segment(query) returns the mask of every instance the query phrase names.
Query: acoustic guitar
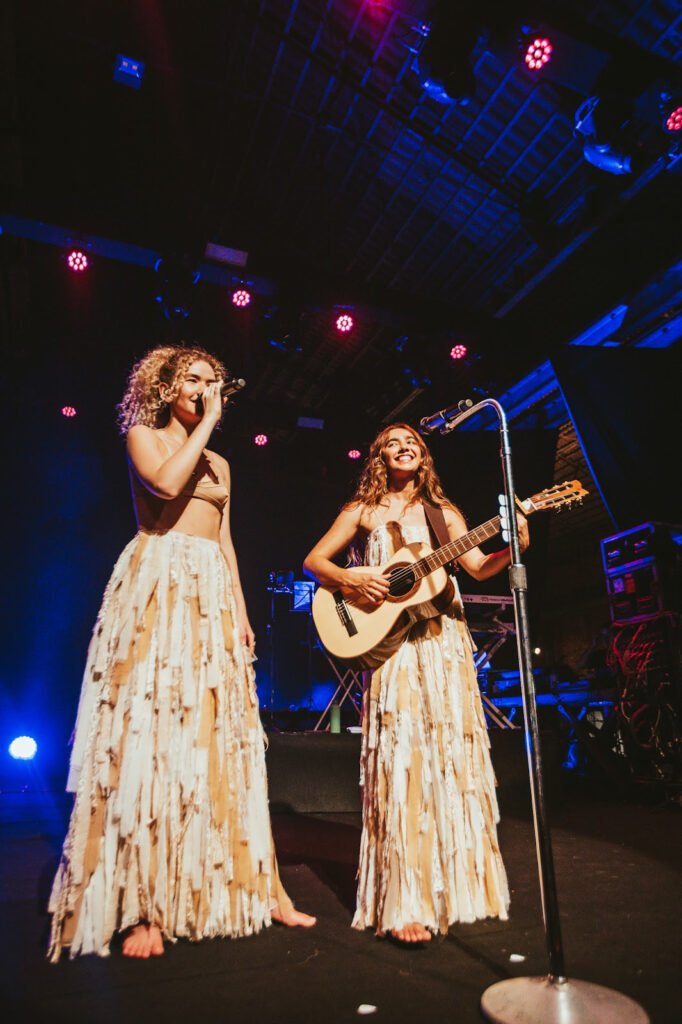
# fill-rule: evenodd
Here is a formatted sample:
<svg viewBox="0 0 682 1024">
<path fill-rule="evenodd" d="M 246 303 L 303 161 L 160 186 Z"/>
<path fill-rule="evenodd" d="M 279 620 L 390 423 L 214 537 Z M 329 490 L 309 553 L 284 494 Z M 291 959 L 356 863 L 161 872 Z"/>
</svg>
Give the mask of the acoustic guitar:
<svg viewBox="0 0 682 1024">
<path fill-rule="evenodd" d="M 407 632 L 415 622 L 441 614 L 449 608 L 454 596 L 454 585 L 444 566 L 500 532 L 505 527 L 499 515 L 434 551 L 427 543 L 416 542 L 402 546 L 382 568 L 389 582 L 389 593 L 383 602 L 377 605 L 362 597 L 351 596 L 351 589 L 318 587 L 312 601 L 312 615 L 321 642 L 329 653 L 355 668 L 375 668 L 397 648 Z M 517 500 L 517 507 L 526 517 L 538 511 L 562 508 L 579 501 L 588 493 L 576 479 L 546 489 L 523 501 Z M 362 572 L 365 567 L 353 567 L 349 572 Z"/>
</svg>

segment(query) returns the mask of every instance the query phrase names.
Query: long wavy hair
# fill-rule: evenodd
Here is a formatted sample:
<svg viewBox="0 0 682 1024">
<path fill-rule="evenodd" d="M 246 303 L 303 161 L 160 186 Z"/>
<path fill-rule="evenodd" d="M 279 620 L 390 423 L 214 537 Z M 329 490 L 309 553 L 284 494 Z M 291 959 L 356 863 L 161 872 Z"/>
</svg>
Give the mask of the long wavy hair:
<svg viewBox="0 0 682 1024">
<path fill-rule="evenodd" d="M 157 429 L 166 425 L 170 418 L 171 405 L 179 393 L 188 369 L 195 361 L 202 360 L 209 364 L 218 379 L 227 379 L 227 371 L 221 361 L 198 345 L 184 345 L 158 346 L 148 351 L 132 368 L 122 400 L 117 406 L 117 420 L 120 433 L 126 435 L 133 425 L 141 424 Z"/>
<path fill-rule="evenodd" d="M 367 459 L 364 465 L 354 494 L 344 507 L 348 508 L 363 504 L 371 508 L 377 507 L 388 492 L 388 475 L 384 455 L 384 451 L 391 432 L 397 429 L 408 431 L 417 441 L 422 457 L 416 476 L 414 494 L 410 502 L 425 501 L 433 505 L 459 511 L 456 507 L 445 495 L 430 453 L 422 438 L 413 427 L 406 423 L 400 422 L 389 425 L 380 432 L 371 443 Z"/>
</svg>

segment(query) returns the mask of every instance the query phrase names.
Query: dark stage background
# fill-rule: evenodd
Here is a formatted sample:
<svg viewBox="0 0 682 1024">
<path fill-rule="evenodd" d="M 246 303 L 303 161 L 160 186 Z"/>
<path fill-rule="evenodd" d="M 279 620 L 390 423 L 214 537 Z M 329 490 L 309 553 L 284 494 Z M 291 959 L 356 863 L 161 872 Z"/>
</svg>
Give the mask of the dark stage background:
<svg viewBox="0 0 682 1024">
<path fill-rule="evenodd" d="M 233 474 L 232 525 L 250 614 L 258 639 L 257 679 L 261 704 L 268 710 L 323 708 L 336 682 L 307 614 L 291 612 L 291 598 L 268 590 L 270 574 L 286 572 L 302 580 L 301 561 L 351 492 L 361 464 L 346 457 L 351 446 L 364 452 L 379 423 L 361 412 L 353 378 L 347 380 L 349 414 L 330 416 L 323 430 L 295 429 L 296 406 L 285 394 L 279 409 L 253 395 L 277 354 L 264 341 L 260 318 L 231 307 L 222 289 L 198 284 L 191 318 L 182 324 L 164 319 L 154 298 L 153 274 L 147 269 L 101 259 L 83 276 L 70 275 L 53 248 L 3 238 L 3 332 L 9 340 L 5 392 L 10 441 L 6 452 L 3 530 L 6 540 L 2 655 L 2 715 L 8 735 L 33 734 L 41 749 L 41 769 L 61 786 L 90 633 L 112 565 L 135 530 L 123 443 L 116 430 L 115 413 L 131 363 L 156 343 L 195 338 L 218 354 L 234 372 L 247 378 L 247 390 L 235 400 L 212 444 L 231 462 Z M 561 556 L 550 542 L 551 518 L 543 513 L 532 519 L 532 547 L 527 555 L 533 640 L 554 648 L 553 659 L 572 679 L 584 653 L 608 620 L 598 538 L 648 519 L 679 523 L 679 474 L 669 450 L 678 443 L 675 352 L 568 349 L 553 355 L 552 365 L 596 483 L 584 481 L 604 498 L 601 533 L 576 534 Z M 447 494 L 460 506 L 472 527 L 495 514 L 501 481 L 498 431 L 482 430 L 429 439 Z M 512 430 L 517 493 L 523 498 L 553 483 L 558 435 L 539 418 L 536 429 Z M 459 584 L 464 593 L 509 593 L 506 573 L 479 585 L 462 573 Z M 495 653 L 494 669 L 517 669 L 513 639 Z M 267 447 L 255 447 L 252 437 L 263 430 L 271 437 Z M 570 575 L 577 581 L 568 601 L 560 582 Z M 78 410 L 72 419 L 60 415 L 67 403 Z"/>
<path fill-rule="evenodd" d="M 682 365 L 677 350 L 612 350 L 576 348 L 559 351 L 552 356 L 552 363 L 570 414 L 606 507 L 616 527 L 622 531 L 640 522 L 649 521 L 674 524 L 682 522 L 682 476 L 679 469 L 680 430 L 680 372 Z"/>
<path fill-rule="evenodd" d="M 69 275 L 50 247 L 26 246 L 11 266 L 13 294 L 23 297 L 5 310 L 12 341 L 5 389 L 12 440 L 5 457 L 7 498 L 3 506 L 4 534 L 8 542 L 4 562 L 3 717 L 11 734 L 29 733 L 39 741 L 43 770 L 62 779 L 90 633 L 112 565 L 136 529 L 129 494 L 124 442 L 116 433 L 115 412 L 131 363 L 152 345 L 172 339 L 181 332 L 160 316 L 146 270 L 103 260 L 82 278 Z M 257 673 L 261 703 L 276 708 L 317 704 L 327 695 L 333 672 L 320 651 L 309 646 L 315 635 L 307 614 L 289 612 L 290 599 L 267 591 L 270 572 L 286 569 L 302 580 L 301 561 L 351 492 L 360 464 L 347 459 L 348 448 L 357 444 L 365 452 L 371 432 L 353 416 L 319 430 L 301 430 L 284 447 L 248 392 L 262 355 L 260 339 L 212 288 L 201 293 L 185 337 L 198 339 L 247 380 L 247 388 L 228 411 L 212 445 L 230 460 L 233 474 L 232 526 L 250 614 L 258 637 Z M 501 482 L 497 432 L 478 432 L 433 439 L 432 446 L 447 493 L 460 505 L 472 527 L 496 513 Z M 513 433 L 517 491 L 524 497 L 550 484 L 556 432 L 540 429 Z M 532 602 L 544 599 L 546 516 L 533 521 L 533 545 L 529 560 Z M 508 593 L 506 576 L 479 585 L 462 574 L 460 584 L 464 592 Z M 271 443 L 260 449 L 252 443 L 258 428 L 271 434 Z M 60 410 L 65 403 L 77 408 L 77 416 L 65 419 Z M 275 627 L 274 664 L 267 631 L 271 620 Z M 497 661 L 513 664 L 512 644 Z"/>
</svg>

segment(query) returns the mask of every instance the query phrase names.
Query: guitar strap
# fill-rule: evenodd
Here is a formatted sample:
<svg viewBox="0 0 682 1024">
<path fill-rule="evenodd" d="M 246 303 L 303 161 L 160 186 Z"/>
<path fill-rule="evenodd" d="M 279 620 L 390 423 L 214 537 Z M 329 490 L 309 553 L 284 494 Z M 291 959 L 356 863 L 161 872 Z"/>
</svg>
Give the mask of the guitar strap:
<svg viewBox="0 0 682 1024">
<path fill-rule="evenodd" d="M 441 507 L 433 505 L 428 502 L 424 501 L 423 504 L 425 515 L 430 529 L 437 542 L 437 547 L 442 547 L 449 543 L 451 539 L 449 535 L 443 511 Z M 445 566 L 446 570 L 450 575 L 454 575 L 458 568 L 455 562 L 450 562 Z"/>
</svg>

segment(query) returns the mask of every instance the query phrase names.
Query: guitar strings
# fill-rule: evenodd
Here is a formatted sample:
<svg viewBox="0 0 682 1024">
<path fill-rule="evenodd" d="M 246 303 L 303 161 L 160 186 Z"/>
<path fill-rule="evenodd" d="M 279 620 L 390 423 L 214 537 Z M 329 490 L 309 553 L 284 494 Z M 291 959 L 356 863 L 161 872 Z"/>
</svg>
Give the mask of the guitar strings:
<svg viewBox="0 0 682 1024">
<path fill-rule="evenodd" d="M 423 563 L 428 564 L 429 559 L 437 552 L 433 552 L 425 556 L 409 566 L 399 568 L 393 572 L 387 577 L 391 583 L 399 582 L 411 575 L 415 574 L 416 567 Z M 466 537 L 473 538 L 473 534 L 478 534 L 483 531 L 485 535 L 475 540 L 487 540 L 494 534 L 487 532 L 497 520 L 498 525 L 495 527 L 494 532 L 499 532 L 499 523 L 500 517 L 497 516 L 466 534 Z M 436 550 L 441 551 L 452 546 L 456 546 L 465 538 L 460 538 L 451 542 Z M 429 571 L 433 571 L 440 566 L 436 565 Z M 454 550 L 450 560 L 456 556 Z M 446 564 L 441 561 L 441 565 Z"/>
<path fill-rule="evenodd" d="M 480 525 L 464 536 L 472 538 L 474 535 L 482 532 L 484 535 L 476 539 L 477 542 L 487 540 L 499 531 L 501 517 L 497 516 Z M 391 583 L 400 582 L 407 577 L 415 574 L 416 567 L 423 563 L 428 564 L 428 559 L 437 552 L 432 552 L 431 555 L 427 555 L 408 566 L 396 570 L 390 574 L 388 578 Z M 551 493 L 564 485 L 556 485 L 542 493 L 543 499 L 551 508 L 561 504 L 569 503 L 575 498 L 567 498 Z M 463 538 L 458 539 L 436 550 L 442 551 L 445 547 L 456 546 Z M 428 571 L 433 571 L 440 566 L 435 566 Z M 492 534 L 487 531 L 493 528 L 493 524 L 495 524 Z M 450 560 L 456 557 L 454 552 Z M 441 561 L 441 565 L 446 564 Z"/>
</svg>

